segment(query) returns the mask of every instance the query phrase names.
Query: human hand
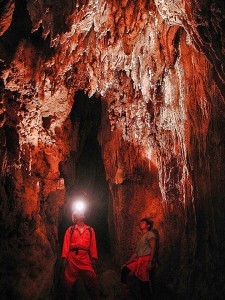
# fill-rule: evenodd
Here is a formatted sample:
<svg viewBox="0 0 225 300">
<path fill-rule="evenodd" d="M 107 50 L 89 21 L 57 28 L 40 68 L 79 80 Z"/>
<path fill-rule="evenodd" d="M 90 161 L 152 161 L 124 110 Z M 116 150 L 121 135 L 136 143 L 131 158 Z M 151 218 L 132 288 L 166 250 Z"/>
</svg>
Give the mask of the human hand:
<svg viewBox="0 0 225 300">
<path fill-rule="evenodd" d="M 97 259 L 96 258 L 92 258 L 91 260 L 93 268 L 96 269 L 97 261 Z"/>
<path fill-rule="evenodd" d="M 123 266 L 123 267 L 127 266 L 135 260 L 129 259 Z"/>
</svg>

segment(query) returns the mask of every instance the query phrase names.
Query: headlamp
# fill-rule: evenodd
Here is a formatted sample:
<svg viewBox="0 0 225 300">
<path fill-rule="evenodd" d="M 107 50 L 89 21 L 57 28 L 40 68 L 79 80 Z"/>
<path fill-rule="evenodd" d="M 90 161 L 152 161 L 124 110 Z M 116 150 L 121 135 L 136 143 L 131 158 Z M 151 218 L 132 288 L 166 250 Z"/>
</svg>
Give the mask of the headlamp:
<svg viewBox="0 0 225 300">
<path fill-rule="evenodd" d="M 74 214 L 79 213 L 84 213 L 86 209 L 86 203 L 81 199 L 79 200 L 73 201 L 72 204 L 72 211 Z"/>
</svg>

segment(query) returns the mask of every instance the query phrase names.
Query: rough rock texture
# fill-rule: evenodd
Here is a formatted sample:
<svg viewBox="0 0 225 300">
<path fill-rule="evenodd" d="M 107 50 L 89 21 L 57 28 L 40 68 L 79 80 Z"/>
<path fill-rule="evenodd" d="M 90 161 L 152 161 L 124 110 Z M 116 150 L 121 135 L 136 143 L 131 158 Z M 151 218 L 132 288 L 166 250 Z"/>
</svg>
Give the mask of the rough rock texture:
<svg viewBox="0 0 225 300">
<path fill-rule="evenodd" d="M 0 8 L 1 12 L 0 19 L 0 36 L 4 34 L 4 33 L 9 27 L 11 23 L 13 14 L 14 12 L 15 5 L 15 1 L 14 0 L 8 1 L 1 0 L 0 3 Z"/>
<path fill-rule="evenodd" d="M 157 275 L 161 291 L 173 299 L 220 299 L 224 293 L 224 233 L 225 157 L 224 70 L 225 42 L 224 27 L 225 14 L 224 3 L 219 0 L 174 0 L 136 1 L 132 0 L 46 1 L 16 1 L 12 1 L 0 1 L 0 9 L 1 89 L 0 110 L 1 224 L 1 275 L 7 273 L 2 283 L 4 290 L 1 294 L 6 298 L 37 299 L 50 299 L 53 281 L 54 265 L 57 255 L 57 230 L 59 209 L 66 198 L 63 174 L 60 174 L 59 165 L 72 158 L 79 145 L 78 128 L 69 117 L 77 91 L 82 90 L 90 96 L 94 95 L 102 100 L 102 120 L 98 140 L 101 146 L 106 175 L 111 193 L 109 208 L 110 233 L 117 259 L 121 262 L 132 252 L 137 236 L 137 221 L 147 214 L 151 215 L 160 234 L 161 242 L 161 267 Z"/>
</svg>

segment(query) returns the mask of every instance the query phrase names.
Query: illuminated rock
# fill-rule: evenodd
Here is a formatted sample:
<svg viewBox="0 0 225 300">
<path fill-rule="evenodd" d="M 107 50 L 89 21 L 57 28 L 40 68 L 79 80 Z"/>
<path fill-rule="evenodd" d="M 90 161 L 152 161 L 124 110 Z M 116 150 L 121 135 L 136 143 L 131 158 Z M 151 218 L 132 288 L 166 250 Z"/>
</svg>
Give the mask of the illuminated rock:
<svg viewBox="0 0 225 300">
<path fill-rule="evenodd" d="M 0 122 L 0 163 L 1 171 L 0 192 L 2 245 L 1 250 L 1 272 L 8 268 L 10 275 L 1 282 L 4 288 L 3 297 L 20 297 L 24 299 L 45 299 L 50 298 L 55 263 L 57 256 L 59 211 L 67 198 L 65 185 L 72 186 L 76 178 L 71 163 L 80 156 L 79 120 L 71 118 L 71 110 L 79 90 L 100 98 L 102 103 L 101 128 L 98 134 L 106 176 L 111 194 L 109 206 L 109 226 L 113 249 L 119 263 L 123 262 L 133 250 L 137 236 L 137 224 L 140 218 L 150 214 L 161 236 L 161 267 L 158 273 L 158 281 L 168 293 L 179 297 L 220 299 L 224 292 L 221 287 L 225 277 L 222 264 L 224 253 L 224 196 L 225 192 L 224 85 L 225 78 L 224 65 L 224 5 L 219 0 L 205 1 L 190 0 L 112 1 L 40 1 L 27 1 L 12 1 L 1 1 L 0 24 L 1 75 Z"/>
</svg>

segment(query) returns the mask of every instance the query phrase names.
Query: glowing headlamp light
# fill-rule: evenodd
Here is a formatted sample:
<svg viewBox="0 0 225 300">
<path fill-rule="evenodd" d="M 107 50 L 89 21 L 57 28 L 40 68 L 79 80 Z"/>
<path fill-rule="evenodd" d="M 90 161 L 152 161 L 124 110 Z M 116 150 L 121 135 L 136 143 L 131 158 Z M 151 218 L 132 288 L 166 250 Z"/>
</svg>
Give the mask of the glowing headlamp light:
<svg viewBox="0 0 225 300">
<path fill-rule="evenodd" d="M 84 201 L 82 200 L 76 200 L 78 201 L 74 201 L 72 204 L 72 212 L 75 213 L 84 213 L 86 209 L 86 205 Z"/>
</svg>

